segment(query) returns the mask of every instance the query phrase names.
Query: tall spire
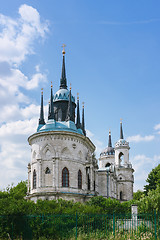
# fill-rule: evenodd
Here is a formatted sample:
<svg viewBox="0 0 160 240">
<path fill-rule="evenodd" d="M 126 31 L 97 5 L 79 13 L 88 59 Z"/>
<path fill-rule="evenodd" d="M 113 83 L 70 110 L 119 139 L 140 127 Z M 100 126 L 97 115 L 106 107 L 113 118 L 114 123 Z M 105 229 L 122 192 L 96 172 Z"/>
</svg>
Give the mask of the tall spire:
<svg viewBox="0 0 160 240">
<path fill-rule="evenodd" d="M 41 105 L 40 112 L 39 125 L 44 125 L 45 124 L 44 117 L 43 103 L 43 87 L 41 90 Z"/>
<path fill-rule="evenodd" d="M 108 147 L 112 147 L 111 136 L 111 131 L 109 129 L 109 134 Z"/>
<path fill-rule="evenodd" d="M 122 120 L 121 118 L 120 125 L 120 139 L 124 139 L 123 134 L 122 124 Z"/>
<path fill-rule="evenodd" d="M 80 117 L 79 104 L 79 93 L 77 93 L 77 118 L 76 125 L 77 129 L 81 128 Z"/>
<path fill-rule="evenodd" d="M 52 90 L 53 86 L 51 81 L 51 95 L 49 107 L 50 111 L 49 112 L 48 119 L 55 119 L 54 116 L 54 112 L 53 99 L 53 91 Z"/>
<path fill-rule="evenodd" d="M 72 97 L 71 92 L 71 86 L 70 84 L 70 88 L 69 97 L 68 108 L 67 112 L 66 121 L 73 121 L 72 114 L 72 102 L 71 95 Z"/>
<path fill-rule="evenodd" d="M 62 70 L 60 82 L 60 89 L 67 89 L 67 82 L 66 78 L 65 63 L 65 46 L 67 45 L 63 44 L 62 48 L 63 46 L 62 54 L 63 54 L 62 69 Z"/>
<path fill-rule="evenodd" d="M 85 136 L 86 136 L 85 126 L 84 115 L 84 102 L 81 104 L 83 104 L 82 107 L 82 130 Z"/>
</svg>

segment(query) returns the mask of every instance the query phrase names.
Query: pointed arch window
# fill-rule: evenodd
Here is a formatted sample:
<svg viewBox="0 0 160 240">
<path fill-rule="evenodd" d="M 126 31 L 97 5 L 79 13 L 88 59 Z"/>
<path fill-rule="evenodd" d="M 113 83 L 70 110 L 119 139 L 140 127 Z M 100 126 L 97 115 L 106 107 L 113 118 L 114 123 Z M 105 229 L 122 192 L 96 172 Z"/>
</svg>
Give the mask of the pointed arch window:
<svg viewBox="0 0 160 240">
<path fill-rule="evenodd" d="M 82 189 L 82 173 L 80 169 L 78 172 L 78 189 Z"/>
<path fill-rule="evenodd" d="M 37 176 L 36 178 L 36 172 L 34 168 L 33 175 L 33 189 L 36 189 L 36 180 Z"/>
<path fill-rule="evenodd" d="M 62 174 L 62 187 L 69 187 L 69 170 L 65 167 L 64 169 L 63 167 Z"/>
<path fill-rule="evenodd" d="M 50 174 L 51 172 L 49 168 L 47 167 L 45 171 L 45 174 Z"/>
</svg>

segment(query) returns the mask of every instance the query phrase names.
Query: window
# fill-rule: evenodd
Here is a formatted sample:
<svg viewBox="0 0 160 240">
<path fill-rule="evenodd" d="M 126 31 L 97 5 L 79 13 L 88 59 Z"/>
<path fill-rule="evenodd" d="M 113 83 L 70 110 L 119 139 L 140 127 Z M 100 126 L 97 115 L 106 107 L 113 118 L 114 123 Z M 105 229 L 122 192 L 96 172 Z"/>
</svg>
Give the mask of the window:
<svg viewBox="0 0 160 240">
<path fill-rule="evenodd" d="M 108 163 L 104 166 L 107 167 L 112 166 L 110 165 L 112 164 Z"/>
<path fill-rule="evenodd" d="M 88 173 L 88 190 L 90 190 L 90 178 Z"/>
<path fill-rule="evenodd" d="M 67 167 L 63 168 L 62 173 L 62 187 L 69 187 L 69 172 L 67 168 L 65 168 Z"/>
<path fill-rule="evenodd" d="M 49 168 L 47 167 L 45 171 L 45 174 L 50 174 L 51 172 Z"/>
<path fill-rule="evenodd" d="M 119 154 L 119 165 L 123 166 L 122 165 L 124 164 L 124 155 L 121 151 Z"/>
<path fill-rule="evenodd" d="M 122 195 L 122 190 L 120 193 L 120 200 L 124 199 L 122 198 L 123 196 Z"/>
<path fill-rule="evenodd" d="M 78 189 L 82 189 L 82 174 L 80 169 L 78 172 Z"/>
<path fill-rule="evenodd" d="M 33 174 L 33 189 L 36 189 L 36 171 L 34 169 Z"/>
</svg>

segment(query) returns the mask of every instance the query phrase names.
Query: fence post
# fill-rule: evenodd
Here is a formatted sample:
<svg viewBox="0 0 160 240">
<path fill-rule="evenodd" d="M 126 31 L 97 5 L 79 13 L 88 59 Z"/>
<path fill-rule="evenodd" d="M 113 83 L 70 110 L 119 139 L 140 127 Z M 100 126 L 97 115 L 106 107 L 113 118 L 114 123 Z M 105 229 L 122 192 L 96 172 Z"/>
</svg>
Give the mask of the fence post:
<svg viewBox="0 0 160 240">
<path fill-rule="evenodd" d="M 76 240 L 77 240 L 77 219 L 78 221 L 77 211 L 76 213 Z"/>
<path fill-rule="evenodd" d="M 115 237 L 115 214 L 113 212 L 113 229 L 114 239 Z"/>
<path fill-rule="evenodd" d="M 157 229 L 156 216 L 156 209 L 154 212 L 154 218 L 155 232 L 155 239 L 157 239 Z"/>
</svg>

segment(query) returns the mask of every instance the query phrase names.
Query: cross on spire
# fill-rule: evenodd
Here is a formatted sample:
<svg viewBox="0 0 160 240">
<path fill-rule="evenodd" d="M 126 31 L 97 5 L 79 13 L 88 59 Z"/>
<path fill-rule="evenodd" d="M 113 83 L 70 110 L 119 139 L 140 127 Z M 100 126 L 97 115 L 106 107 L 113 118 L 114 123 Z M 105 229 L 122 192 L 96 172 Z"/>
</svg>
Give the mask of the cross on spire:
<svg viewBox="0 0 160 240">
<path fill-rule="evenodd" d="M 64 57 L 65 54 L 65 49 L 66 45 L 64 44 L 62 46 L 63 48 L 62 53 Z"/>
</svg>

